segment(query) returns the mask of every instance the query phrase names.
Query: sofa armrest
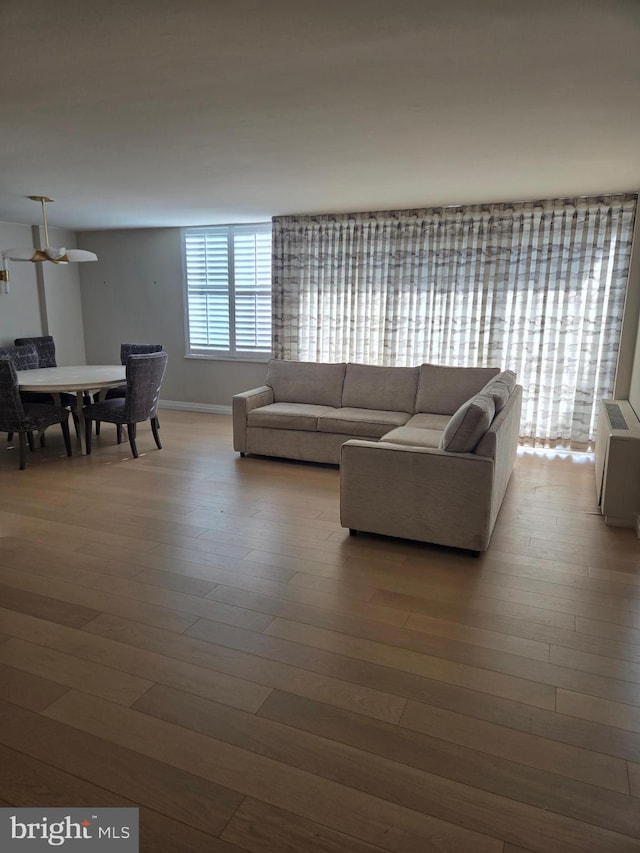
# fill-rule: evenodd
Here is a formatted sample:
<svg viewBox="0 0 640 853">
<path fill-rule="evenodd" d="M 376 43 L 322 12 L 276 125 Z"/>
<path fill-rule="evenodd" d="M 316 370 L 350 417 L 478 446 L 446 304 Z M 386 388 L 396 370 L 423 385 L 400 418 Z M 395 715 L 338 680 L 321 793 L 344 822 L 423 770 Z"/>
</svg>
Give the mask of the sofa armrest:
<svg viewBox="0 0 640 853">
<path fill-rule="evenodd" d="M 233 449 L 240 452 L 247 452 L 247 415 L 251 410 L 274 402 L 274 393 L 271 387 L 267 385 L 234 395 L 232 401 L 233 425 Z"/>
<path fill-rule="evenodd" d="M 493 526 L 491 517 L 494 464 L 492 459 L 471 453 L 454 453 L 433 448 L 422 448 L 356 440 L 351 440 L 342 445 L 340 476 L 341 524 L 351 529 L 411 539 L 478 551 L 486 550 Z"/>
</svg>

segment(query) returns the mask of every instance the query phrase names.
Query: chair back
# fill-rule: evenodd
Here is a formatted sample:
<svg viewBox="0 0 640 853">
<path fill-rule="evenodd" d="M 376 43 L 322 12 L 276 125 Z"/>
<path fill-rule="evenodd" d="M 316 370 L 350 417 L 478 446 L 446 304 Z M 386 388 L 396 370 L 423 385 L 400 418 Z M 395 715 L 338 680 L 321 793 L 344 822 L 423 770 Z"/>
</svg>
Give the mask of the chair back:
<svg viewBox="0 0 640 853">
<path fill-rule="evenodd" d="M 27 337 L 15 339 L 14 343 L 17 345 L 32 344 L 36 349 L 38 356 L 38 367 L 42 368 L 55 367 L 57 366 L 55 351 L 55 344 L 52 336 L 40 336 L 38 337 Z"/>
<path fill-rule="evenodd" d="M 128 423 L 137 423 L 156 416 L 160 390 L 165 373 L 168 356 L 165 350 L 156 353 L 133 355 L 128 356 L 126 366 L 126 374 L 127 382 L 124 409 L 124 421 Z"/>
<path fill-rule="evenodd" d="M 146 354 L 161 352 L 164 348 L 162 344 L 150 344 L 128 343 L 122 343 L 120 349 L 120 354 L 121 364 L 126 365 L 128 357 L 131 355 Z"/>
<path fill-rule="evenodd" d="M 8 345 L 0 348 L 0 357 L 7 357 L 11 359 L 17 371 L 35 369 L 39 367 L 39 361 L 37 351 L 33 344 L 27 344 L 23 345 Z"/>
<path fill-rule="evenodd" d="M 5 432 L 19 431 L 24 420 L 25 416 L 23 405 L 19 393 L 16 369 L 11 358 L 6 356 L 0 356 L 0 431 Z"/>
</svg>

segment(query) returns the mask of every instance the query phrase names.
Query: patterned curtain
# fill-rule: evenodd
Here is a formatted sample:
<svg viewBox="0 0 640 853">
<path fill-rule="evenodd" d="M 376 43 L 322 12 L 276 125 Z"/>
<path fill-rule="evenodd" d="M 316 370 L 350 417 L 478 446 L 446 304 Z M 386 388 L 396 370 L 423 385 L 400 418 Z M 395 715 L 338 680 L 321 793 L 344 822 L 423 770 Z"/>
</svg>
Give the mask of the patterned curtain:
<svg viewBox="0 0 640 853">
<path fill-rule="evenodd" d="M 275 217 L 273 221 L 273 357 L 309 361 L 346 361 L 386 365 L 416 365 L 423 362 L 476 366 L 494 365 L 515 370 L 525 391 L 521 435 L 537 439 L 587 442 L 594 438 L 598 399 L 612 394 L 626 290 L 637 196 L 629 193 L 595 197 L 373 213 Z"/>
</svg>

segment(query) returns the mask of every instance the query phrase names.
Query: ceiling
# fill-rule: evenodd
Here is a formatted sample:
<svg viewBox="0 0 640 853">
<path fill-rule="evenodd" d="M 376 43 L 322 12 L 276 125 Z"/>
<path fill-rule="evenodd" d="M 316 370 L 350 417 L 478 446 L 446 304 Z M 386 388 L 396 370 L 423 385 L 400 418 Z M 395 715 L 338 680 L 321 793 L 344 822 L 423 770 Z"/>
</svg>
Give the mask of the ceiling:
<svg viewBox="0 0 640 853">
<path fill-rule="evenodd" d="M 277 214 L 385 209 L 634 190 L 640 186 L 640 0 L 257 0 L 7 0 L 0 11 L 0 221 L 39 223 L 40 207 L 25 198 L 31 194 L 47 194 L 57 200 L 48 210 L 49 224 L 81 230 L 260 221 Z"/>
</svg>

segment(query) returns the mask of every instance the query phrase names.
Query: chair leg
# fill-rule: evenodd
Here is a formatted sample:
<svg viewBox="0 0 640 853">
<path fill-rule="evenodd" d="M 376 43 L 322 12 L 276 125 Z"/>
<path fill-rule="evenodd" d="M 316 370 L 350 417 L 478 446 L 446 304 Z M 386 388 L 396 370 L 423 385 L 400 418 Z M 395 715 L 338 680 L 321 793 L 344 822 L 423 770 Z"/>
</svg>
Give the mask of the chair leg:
<svg viewBox="0 0 640 853">
<path fill-rule="evenodd" d="M 43 448 L 46 446 L 45 436 L 45 432 L 43 430 L 40 434 L 40 447 Z"/>
<path fill-rule="evenodd" d="M 26 434 L 30 451 L 33 452 L 34 450 L 34 442 L 33 433 L 34 432 L 30 431 Z"/>
<path fill-rule="evenodd" d="M 13 432 L 8 432 L 7 435 L 7 441 L 10 442 L 12 441 L 13 437 Z"/>
<path fill-rule="evenodd" d="M 158 449 L 162 449 L 162 445 L 161 445 L 158 433 L 159 425 L 156 418 L 152 416 L 151 421 L 151 427 L 154 439 L 158 448 Z"/>
<path fill-rule="evenodd" d="M 92 433 L 92 423 L 91 419 L 85 419 L 85 449 L 86 455 L 91 455 Z"/>
<path fill-rule="evenodd" d="M 100 427 L 101 423 L 100 421 L 96 421 L 95 424 L 95 432 L 97 436 L 100 435 Z"/>
<path fill-rule="evenodd" d="M 80 437 L 80 429 L 78 416 L 77 412 L 73 411 L 72 410 L 72 414 L 76 435 L 79 441 Z"/>
<path fill-rule="evenodd" d="M 133 457 L 137 459 L 139 455 L 137 450 L 135 438 L 135 424 L 128 423 L 127 428 L 129 441 Z"/>
<path fill-rule="evenodd" d="M 61 422 L 61 427 L 67 456 L 71 456 L 72 454 L 70 435 L 69 427 L 68 423 L 68 419 Z"/>
<path fill-rule="evenodd" d="M 24 470 L 26 466 L 26 453 L 27 437 L 24 432 L 19 432 L 19 470 Z"/>
<path fill-rule="evenodd" d="M 121 444 L 122 442 L 122 425 L 120 424 L 116 424 L 117 440 L 117 444 Z"/>
</svg>

